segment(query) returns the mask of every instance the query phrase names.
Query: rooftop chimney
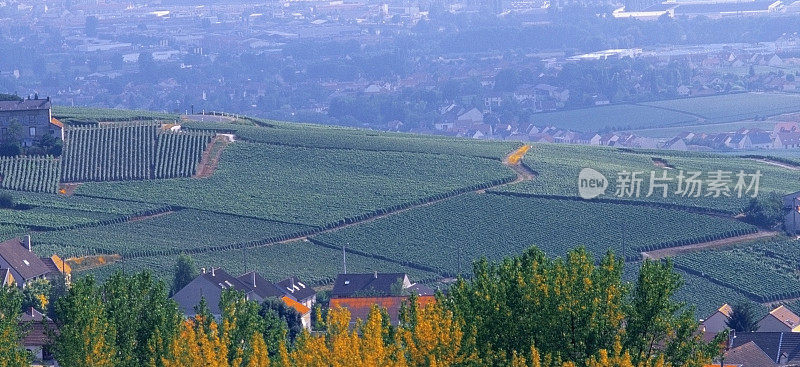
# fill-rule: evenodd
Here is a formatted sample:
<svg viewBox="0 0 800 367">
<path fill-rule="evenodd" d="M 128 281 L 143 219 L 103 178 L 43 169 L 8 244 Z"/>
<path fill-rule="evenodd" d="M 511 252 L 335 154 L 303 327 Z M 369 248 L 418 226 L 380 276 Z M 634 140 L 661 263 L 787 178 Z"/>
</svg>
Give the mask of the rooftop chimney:
<svg viewBox="0 0 800 367">
<path fill-rule="evenodd" d="M 25 235 L 27 236 L 23 237 L 22 242 L 23 247 L 28 248 L 26 249 L 30 252 L 32 252 L 31 243 L 31 239 L 30 235 Z"/>
<path fill-rule="evenodd" d="M 201 269 L 202 273 L 205 274 L 206 272 L 206 268 L 204 267 L 202 268 Z"/>
<path fill-rule="evenodd" d="M 377 279 L 378 277 L 378 273 L 376 270 L 374 273 L 374 278 Z"/>
<path fill-rule="evenodd" d="M 213 267 L 211 267 L 211 274 L 213 278 L 215 275 L 215 268 Z"/>
<path fill-rule="evenodd" d="M 256 286 L 256 275 L 255 270 L 252 274 L 253 287 L 255 288 Z"/>
</svg>

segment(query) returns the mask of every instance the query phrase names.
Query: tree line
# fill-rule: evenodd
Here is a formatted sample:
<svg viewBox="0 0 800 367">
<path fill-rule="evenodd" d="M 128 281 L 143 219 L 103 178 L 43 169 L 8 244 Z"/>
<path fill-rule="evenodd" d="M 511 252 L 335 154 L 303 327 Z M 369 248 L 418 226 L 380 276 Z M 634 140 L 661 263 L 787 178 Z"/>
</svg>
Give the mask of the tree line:
<svg viewBox="0 0 800 367">
<path fill-rule="evenodd" d="M 414 295 L 401 308 L 397 324 L 392 323 L 386 310 L 374 306 L 368 318 L 352 325 L 347 309 L 324 309 L 316 305 L 313 333 L 301 329 L 297 313 L 277 300 L 268 300 L 261 304 L 246 299 L 243 294 L 226 290 L 220 302 L 222 315 L 214 318 L 204 301 L 195 308 L 195 316 L 185 317 L 171 298 L 166 284 L 146 272 L 133 275 L 115 274 L 101 285 L 91 276 L 82 277 L 58 294 L 44 290 L 38 306 L 53 317 L 58 330 L 51 333 L 54 357 L 63 366 L 323 366 L 703 366 L 719 355 L 724 334 L 711 343 L 702 342 L 692 308 L 673 299 L 682 282 L 669 261 L 644 261 L 635 282 L 622 281 L 622 262 L 610 252 L 597 261 L 583 247 L 570 251 L 565 258 L 549 258 L 540 250 L 533 247 L 522 254 L 498 262 L 476 261 L 471 279 L 458 279 L 445 295 L 439 292 L 435 304 L 419 306 Z M 31 357 L 17 344 L 26 331 L 16 322 L 25 297 L 14 287 L 0 292 L 0 366 L 25 366 Z M 184 256 L 179 262 L 173 287 L 180 287 L 192 278 L 191 261 Z"/>
</svg>

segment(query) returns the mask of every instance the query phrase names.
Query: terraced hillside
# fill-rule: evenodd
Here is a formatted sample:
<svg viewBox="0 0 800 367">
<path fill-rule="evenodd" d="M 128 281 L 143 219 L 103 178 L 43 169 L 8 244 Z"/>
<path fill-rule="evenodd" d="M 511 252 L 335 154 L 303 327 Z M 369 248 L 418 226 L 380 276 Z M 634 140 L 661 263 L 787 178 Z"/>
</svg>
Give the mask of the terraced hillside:
<svg viewBox="0 0 800 367">
<path fill-rule="evenodd" d="M 29 232 L 42 253 L 55 251 L 67 257 L 100 254 L 121 255 L 122 261 L 87 271 L 104 277 L 114 270 L 151 270 L 161 277 L 170 277 L 176 254 L 190 252 L 201 267 L 224 266 L 234 272 L 257 270 L 273 279 L 296 274 L 314 284 L 328 283 L 342 267 L 342 248 L 347 254 L 348 271 L 403 271 L 433 284 L 458 274 L 469 276 L 472 261 L 480 257 L 497 259 L 536 245 L 555 257 L 576 246 L 584 246 L 597 256 L 610 249 L 624 255 L 634 269 L 643 251 L 680 246 L 690 247 L 676 259 L 687 282 L 681 298 L 698 305 L 698 314 L 736 300 L 779 301 L 794 294 L 778 290 L 796 285 L 783 267 L 758 267 L 762 273 L 775 274 L 773 288 L 756 291 L 745 283 L 735 285 L 721 275 L 693 271 L 712 261 L 705 253 L 690 250 L 724 237 L 726 246 L 735 245 L 757 229 L 733 218 L 747 204 L 748 198 L 667 196 L 615 198 L 613 184 L 601 198 L 586 202 L 577 197 L 577 178 L 581 168 L 592 167 L 613 180 L 619 171 L 666 172 L 673 177 L 680 170 L 762 171 L 760 191 L 785 193 L 800 190 L 800 172 L 750 159 L 704 154 L 534 144 L 517 167 L 506 165 L 503 159 L 522 144 L 511 142 L 495 142 L 379 132 L 249 119 L 236 124 L 180 121 L 188 136 L 200 136 L 208 131 L 234 135 L 234 141 L 221 147 L 218 165 L 210 176 L 98 182 L 83 182 L 68 195 L 0 190 L 13 196 L 17 207 L 0 210 L 0 239 Z M 157 154 L 139 154 L 122 166 L 135 167 L 143 161 L 158 162 Z M 786 240 L 779 252 L 788 261 L 800 261 L 800 254 L 788 250 L 795 242 Z M 89 163 L 68 168 L 75 174 L 86 174 L 96 166 Z M 100 121 L 112 118 L 99 111 L 90 119 Z M 744 253 L 767 253 L 747 247 Z M 84 160 L 90 154 L 71 152 Z M 134 144 L 122 137 L 119 145 Z"/>
</svg>

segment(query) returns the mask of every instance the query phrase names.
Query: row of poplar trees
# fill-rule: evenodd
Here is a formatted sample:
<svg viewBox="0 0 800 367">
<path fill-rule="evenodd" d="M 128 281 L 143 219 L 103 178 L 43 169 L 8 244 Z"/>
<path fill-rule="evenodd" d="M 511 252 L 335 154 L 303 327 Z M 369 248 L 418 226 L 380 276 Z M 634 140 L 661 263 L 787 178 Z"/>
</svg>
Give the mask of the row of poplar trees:
<svg viewBox="0 0 800 367">
<path fill-rule="evenodd" d="M 482 260 L 475 263 L 471 280 L 458 280 L 436 303 L 421 308 L 413 299 L 402 307 L 398 324 L 392 325 L 385 310 L 374 308 L 368 319 L 351 326 L 348 310 L 336 309 L 316 313 L 315 333 L 294 330 L 297 314 L 278 311 L 274 305 L 260 305 L 234 292 L 226 292 L 221 302 L 222 316 L 215 320 L 204 303 L 197 307 L 197 316 L 185 318 L 168 295 L 166 285 L 145 272 L 130 277 L 117 273 L 100 285 L 90 277 L 80 278 L 63 296 L 49 304 L 59 330 L 52 334 L 54 356 L 63 367 L 201 366 L 207 367 L 277 366 L 631 366 L 702 366 L 720 354 L 720 339 L 705 344 L 698 334 L 692 309 L 672 299 L 682 282 L 670 262 L 646 261 L 640 265 L 638 279 L 633 283 L 622 280 L 622 262 L 609 253 L 597 262 L 581 247 L 561 258 L 551 259 L 535 247 L 518 256 L 495 263 Z M 30 358 L 17 344 L 25 329 L 17 323 L 22 296 L 13 288 L 0 292 L 0 366 L 24 366 Z"/>
</svg>

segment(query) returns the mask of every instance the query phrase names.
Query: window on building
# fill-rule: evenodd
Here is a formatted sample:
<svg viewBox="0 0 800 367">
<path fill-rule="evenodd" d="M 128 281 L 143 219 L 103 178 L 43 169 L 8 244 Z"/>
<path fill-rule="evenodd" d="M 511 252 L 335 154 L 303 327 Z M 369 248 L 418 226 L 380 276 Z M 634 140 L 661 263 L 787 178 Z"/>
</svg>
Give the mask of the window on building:
<svg viewBox="0 0 800 367">
<path fill-rule="evenodd" d="M 36 136 L 36 128 L 34 127 L 30 127 L 29 130 L 29 135 L 32 136 Z"/>
</svg>

